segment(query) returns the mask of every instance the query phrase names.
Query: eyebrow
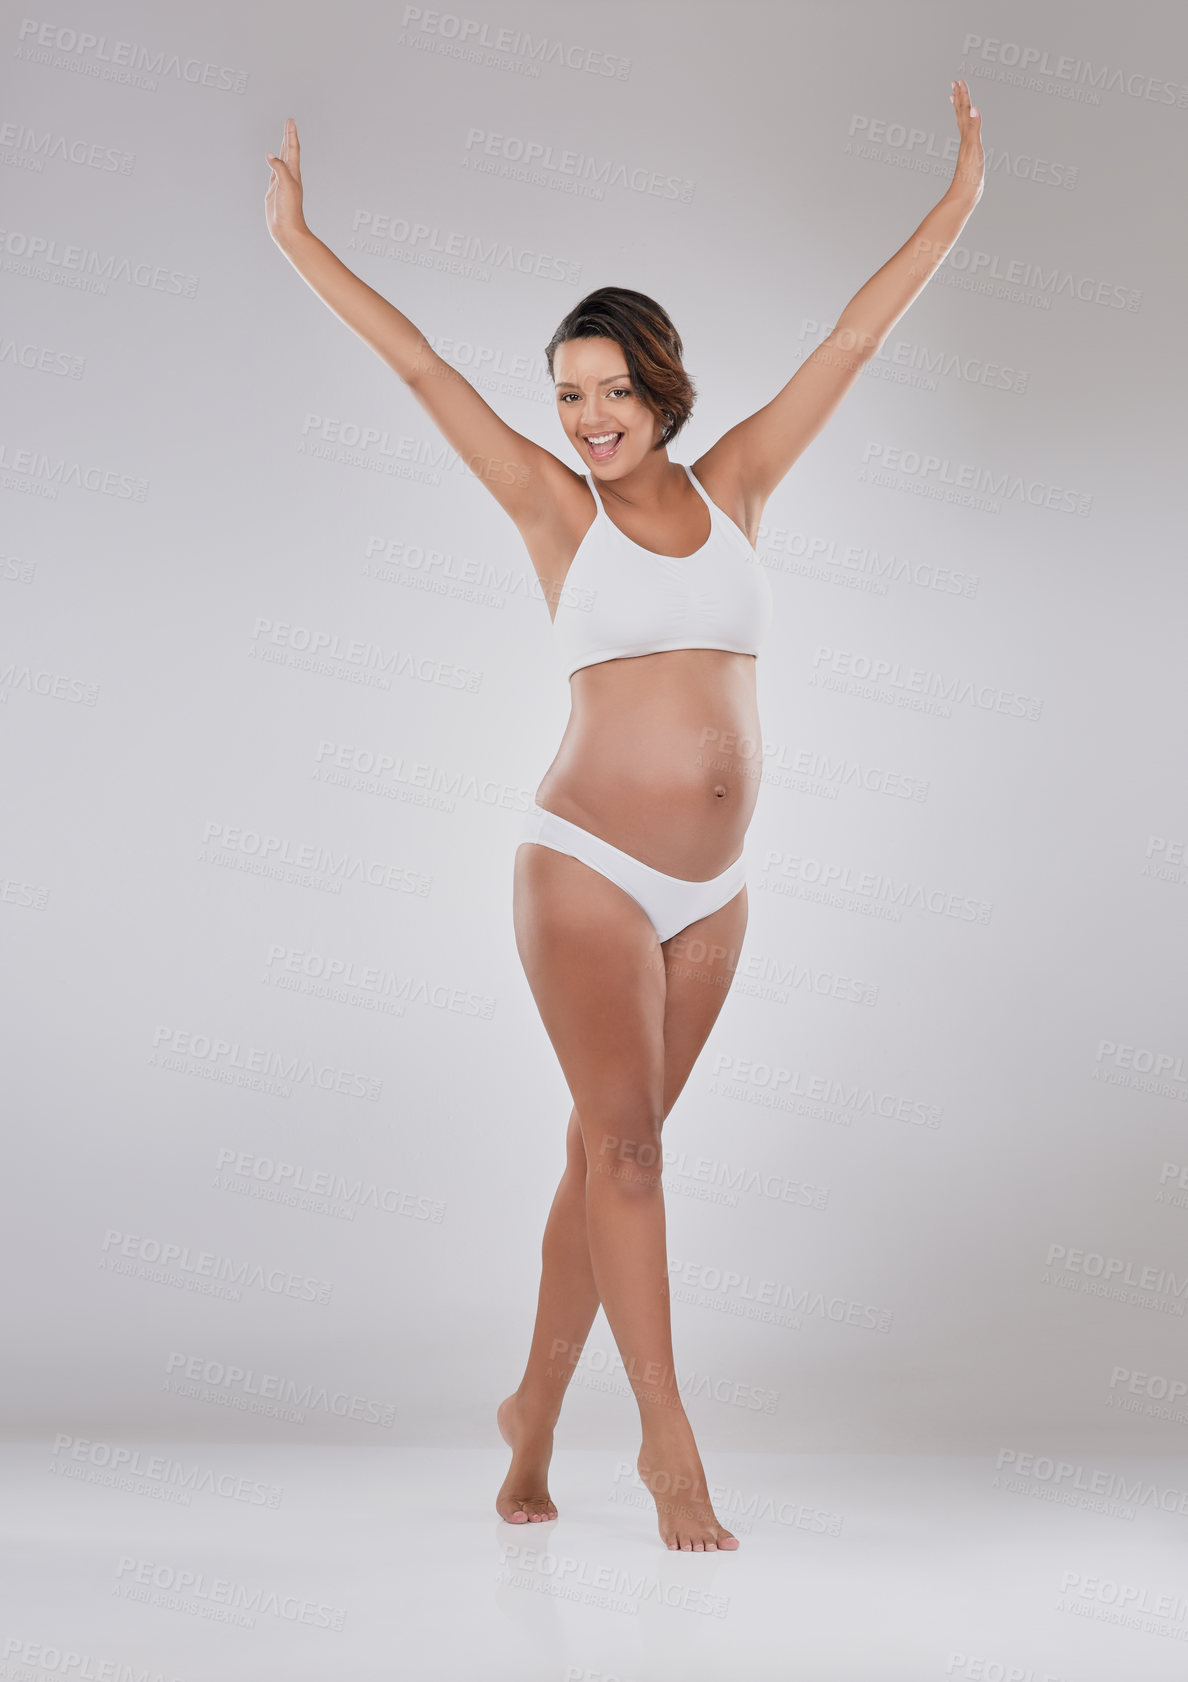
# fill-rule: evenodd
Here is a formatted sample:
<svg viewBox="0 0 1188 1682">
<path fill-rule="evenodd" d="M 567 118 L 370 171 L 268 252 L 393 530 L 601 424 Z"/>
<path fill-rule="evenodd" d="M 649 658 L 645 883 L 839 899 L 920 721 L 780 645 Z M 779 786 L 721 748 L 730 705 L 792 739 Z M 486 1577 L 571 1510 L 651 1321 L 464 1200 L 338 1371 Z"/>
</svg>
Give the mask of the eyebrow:
<svg viewBox="0 0 1188 1682">
<path fill-rule="evenodd" d="M 624 372 L 603 379 L 597 383 L 601 385 L 610 385 L 630 383 L 630 376 Z M 556 382 L 555 389 L 581 389 L 573 382 L 563 382 Z"/>
</svg>

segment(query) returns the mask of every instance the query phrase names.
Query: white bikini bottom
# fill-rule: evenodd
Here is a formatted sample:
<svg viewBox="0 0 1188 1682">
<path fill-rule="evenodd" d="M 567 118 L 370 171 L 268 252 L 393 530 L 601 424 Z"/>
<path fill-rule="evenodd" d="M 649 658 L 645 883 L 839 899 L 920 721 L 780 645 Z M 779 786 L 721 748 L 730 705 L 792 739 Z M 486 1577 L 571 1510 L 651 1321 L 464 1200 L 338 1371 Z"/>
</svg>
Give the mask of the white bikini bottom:
<svg viewBox="0 0 1188 1682">
<path fill-rule="evenodd" d="M 733 899 L 745 884 L 747 865 L 746 848 L 719 876 L 699 881 L 671 876 L 648 865 L 570 821 L 535 806 L 525 815 L 519 840 L 539 844 L 576 858 L 609 879 L 636 901 L 650 919 L 660 942 L 665 942 L 691 924 L 717 910 Z"/>
</svg>

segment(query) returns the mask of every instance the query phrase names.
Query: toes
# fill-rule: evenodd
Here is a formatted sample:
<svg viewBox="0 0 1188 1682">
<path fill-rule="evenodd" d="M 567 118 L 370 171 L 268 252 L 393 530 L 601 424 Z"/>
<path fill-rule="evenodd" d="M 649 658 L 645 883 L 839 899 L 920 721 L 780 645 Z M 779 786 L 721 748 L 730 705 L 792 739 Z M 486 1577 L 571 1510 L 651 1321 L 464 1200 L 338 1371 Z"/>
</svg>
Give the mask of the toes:
<svg viewBox="0 0 1188 1682">
<path fill-rule="evenodd" d="M 719 1532 L 718 1536 L 705 1535 L 695 1538 L 678 1532 L 666 1541 L 666 1547 L 671 1551 L 714 1552 L 739 1546 L 738 1541 L 729 1532 Z"/>
<path fill-rule="evenodd" d="M 506 1522 L 518 1524 L 547 1521 L 557 1518 L 557 1509 L 548 1496 L 543 1497 L 506 1495 L 501 1494 L 496 1503 L 496 1510 Z"/>
</svg>

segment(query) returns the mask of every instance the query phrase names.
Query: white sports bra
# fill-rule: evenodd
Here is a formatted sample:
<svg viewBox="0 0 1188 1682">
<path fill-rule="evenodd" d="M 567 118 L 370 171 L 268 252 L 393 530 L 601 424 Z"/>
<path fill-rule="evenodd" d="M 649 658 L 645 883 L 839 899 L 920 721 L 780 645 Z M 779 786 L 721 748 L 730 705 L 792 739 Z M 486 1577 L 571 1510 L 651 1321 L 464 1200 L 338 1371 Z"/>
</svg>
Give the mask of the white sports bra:
<svg viewBox="0 0 1188 1682">
<path fill-rule="evenodd" d="M 692 554 L 681 558 L 657 554 L 634 542 L 609 519 L 592 475 L 586 474 L 598 509 L 570 564 L 561 595 L 552 625 L 567 678 L 580 668 L 610 660 L 684 648 L 710 648 L 756 655 L 774 616 L 770 580 L 742 529 L 711 500 L 687 464 L 684 470 L 709 508 L 712 526 L 706 542 Z"/>
</svg>

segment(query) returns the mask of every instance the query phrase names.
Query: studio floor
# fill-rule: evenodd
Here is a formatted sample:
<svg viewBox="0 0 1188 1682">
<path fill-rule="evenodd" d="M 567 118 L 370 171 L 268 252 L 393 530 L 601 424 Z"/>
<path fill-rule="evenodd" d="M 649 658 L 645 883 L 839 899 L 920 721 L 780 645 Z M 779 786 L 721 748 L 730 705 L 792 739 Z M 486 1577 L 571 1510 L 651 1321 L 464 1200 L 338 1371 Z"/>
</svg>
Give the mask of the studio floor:
<svg viewBox="0 0 1188 1682">
<path fill-rule="evenodd" d="M 845 1455 L 706 1455 L 719 1515 L 742 1540 L 735 1552 L 696 1556 L 665 1551 L 629 1453 L 557 1451 L 551 1490 L 561 1514 L 553 1523 L 509 1527 L 491 1507 L 506 1464 L 504 1451 L 200 1443 L 98 1443 L 74 1437 L 4 1445 L 4 1614 L 0 1634 L 0 1678 L 10 1682 L 370 1682 L 735 1682 L 1184 1682 L 1188 1652 L 1188 1461 L 1072 1458 L 1064 1469 L 1040 1461 L 1023 1476 L 994 1460 Z"/>
</svg>

